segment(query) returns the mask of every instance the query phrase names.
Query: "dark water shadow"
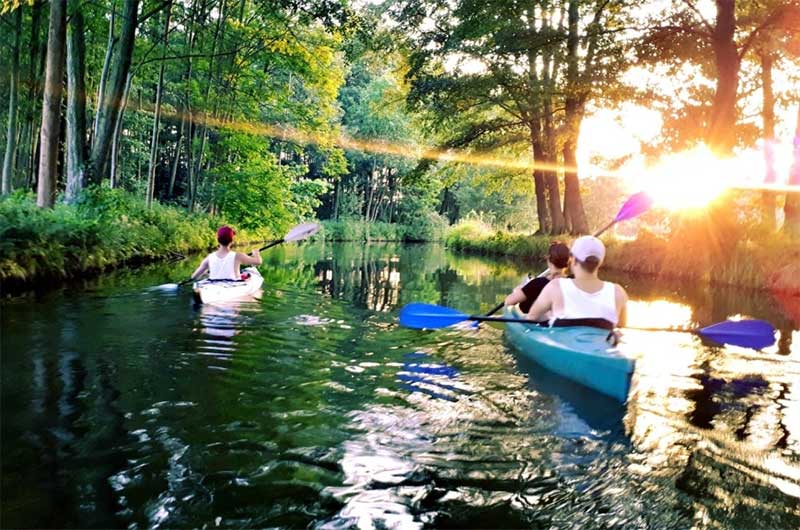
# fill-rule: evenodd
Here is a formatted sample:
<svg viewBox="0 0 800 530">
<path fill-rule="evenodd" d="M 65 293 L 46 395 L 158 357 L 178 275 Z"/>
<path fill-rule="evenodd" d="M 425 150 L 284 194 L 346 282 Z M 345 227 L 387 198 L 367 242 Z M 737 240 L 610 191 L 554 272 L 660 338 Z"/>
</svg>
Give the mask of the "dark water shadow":
<svg viewBox="0 0 800 530">
<path fill-rule="evenodd" d="M 551 396 L 559 402 L 559 423 L 556 433 L 569 437 L 586 436 L 612 442 L 629 444 L 630 440 L 626 433 L 623 421 L 626 410 L 626 406 L 611 398 L 552 372 L 522 355 L 516 355 L 518 371 L 528 375 L 528 387 L 541 394 Z"/>
</svg>

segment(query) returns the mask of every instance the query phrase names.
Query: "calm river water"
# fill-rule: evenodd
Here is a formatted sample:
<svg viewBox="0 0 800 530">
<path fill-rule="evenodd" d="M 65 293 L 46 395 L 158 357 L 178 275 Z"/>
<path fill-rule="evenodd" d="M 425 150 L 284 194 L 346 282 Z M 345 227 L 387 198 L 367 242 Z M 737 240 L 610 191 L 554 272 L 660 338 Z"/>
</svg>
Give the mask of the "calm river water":
<svg viewBox="0 0 800 530">
<path fill-rule="evenodd" d="M 397 327 L 397 310 L 408 301 L 440 303 L 468 312 L 485 311 L 535 266 L 455 255 L 436 245 L 314 245 L 285 247 L 265 254 L 263 298 L 226 308 L 193 306 L 190 289 L 173 292 L 149 291 L 146 287 L 186 277 L 197 261 L 115 273 L 70 289 L 2 301 L 2 527 L 239 528 L 243 527 L 342 528 L 800 528 L 800 336 L 797 300 L 780 300 L 762 292 L 702 289 L 617 276 L 632 296 L 631 325 L 707 324 L 737 315 L 768 319 L 782 331 L 779 345 L 761 352 L 701 343 L 694 335 L 627 331 L 623 348 L 637 358 L 637 391 L 625 407 L 526 362 L 504 340 L 503 327 L 482 325 L 478 330 L 415 331 Z"/>
</svg>

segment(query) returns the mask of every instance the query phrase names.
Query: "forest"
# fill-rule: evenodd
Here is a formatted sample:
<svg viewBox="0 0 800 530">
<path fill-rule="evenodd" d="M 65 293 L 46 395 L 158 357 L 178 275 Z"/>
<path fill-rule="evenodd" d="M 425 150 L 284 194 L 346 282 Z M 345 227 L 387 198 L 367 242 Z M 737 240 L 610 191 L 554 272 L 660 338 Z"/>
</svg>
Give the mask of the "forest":
<svg viewBox="0 0 800 530">
<path fill-rule="evenodd" d="M 687 153 L 700 146 L 718 160 L 758 160 L 739 181 L 732 174 L 720 198 L 705 213 L 716 231 L 736 230 L 746 238 L 797 236 L 800 232 L 800 8 L 798 1 L 492 0 L 405 0 L 378 2 L 337 0 L 4 0 L 0 25 L 0 90 L 3 150 L 0 259 L 3 279 L 67 274 L 140 258 L 206 248 L 213 242 L 213 227 L 224 221 L 244 230 L 252 240 L 278 234 L 302 219 L 326 220 L 326 238 L 436 240 L 464 222 L 509 234 L 580 234 L 607 223 L 627 194 L 660 178 L 659 186 L 693 186 L 714 169 L 696 162 L 687 175 L 657 173 L 631 178 L 626 168 L 658 165 L 666 155 Z M 675 232 L 688 221 L 666 206 L 645 217 L 647 227 Z M 621 130 L 631 124 L 655 126 L 655 135 Z M 725 221 L 725 211 L 749 212 Z M 58 254 L 52 267 L 36 262 Z"/>
</svg>

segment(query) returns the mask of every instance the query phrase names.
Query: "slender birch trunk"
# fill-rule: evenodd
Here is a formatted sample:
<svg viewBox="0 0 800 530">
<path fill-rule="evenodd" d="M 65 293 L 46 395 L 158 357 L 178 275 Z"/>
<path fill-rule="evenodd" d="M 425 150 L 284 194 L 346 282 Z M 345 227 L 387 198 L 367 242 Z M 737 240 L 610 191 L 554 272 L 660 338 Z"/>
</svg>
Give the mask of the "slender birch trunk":
<svg viewBox="0 0 800 530">
<path fill-rule="evenodd" d="M 47 60 L 45 74 L 45 84 L 43 100 L 39 166 L 39 175 L 37 187 L 37 205 L 42 208 L 51 208 L 55 201 L 57 170 L 58 152 L 60 136 L 60 115 L 63 86 L 66 32 L 66 0 L 51 0 L 47 50 Z"/>
</svg>

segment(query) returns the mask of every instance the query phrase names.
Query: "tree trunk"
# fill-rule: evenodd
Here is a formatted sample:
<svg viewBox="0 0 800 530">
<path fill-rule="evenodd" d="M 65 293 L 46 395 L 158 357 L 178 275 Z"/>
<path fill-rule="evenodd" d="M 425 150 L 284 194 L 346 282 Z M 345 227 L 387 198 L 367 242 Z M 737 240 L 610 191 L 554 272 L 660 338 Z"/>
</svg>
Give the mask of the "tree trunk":
<svg viewBox="0 0 800 530">
<path fill-rule="evenodd" d="M 193 166 L 194 162 L 193 155 L 193 146 L 194 130 L 191 93 L 191 82 L 193 71 L 193 62 L 191 56 L 196 38 L 196 28 L 195 19 L 197 15 L 195 2 L 194 1 L 190 12 L 189 29 L 186 36 L 187 41 L 186 46 L 189 50 L 189 57 L 187 60 L 187 67 L 185 101 L 184 115 L 186 120 L 186 135 L 185 139 L 186 143 L 187 173 L 189 197 L 187 206 L 190 212 L 194 209 L 194 191 L 195 187 Z M 201 20 L 204 13 L 200 13 Z"/>
<path fill-rule="evenodd" d="M 565 232 L 566 226 L 561 204 L 558 174 L 555 168 L 557 160 L 555 131 L 553 123 L 554 112 L 552 102 L 554 90 L 554 84 L 552 72 L 555 64 L 555 58 L 552 51 L 546 51 L 543 60 L 543 71 L 541 76 L 543 87 L 542 103 L 543 119 L 542 141 L 543 155 L 541 161 L 544 165 L 544 176 L 548 197 L 548 201 L 551 225 L 550 234 L 560 234 Z M 544 31 L 549 31 L 549 22 L 545 21 Z"/>
<path fill-rule="evenodd" d="M 170 172 L 170 178 L 168 192 L 168 197 L 172 197 L 174 193 L 174 187 L 177 175 L 179 165 L 182 146 L 182 137 L 186 123 L 185 114 L 182 118 L 177 134 L 174 157 Z"/>
<path fill-rule="evenodd" d="M 564 216 L 562 211 L 558 175 L 554 168 L 556 163 L 555 148 L 555 133 L 552 121 L 552 107 L 549 101 L 550 97 L 547 94 L 544 106 L 545 113 L 542 146 L 543 149 L 541 161 L 544 167 L 542 171 L 546 187 L 550 222 L 550 234 L 560 234 L 565 232 L 566 228 Z"/>
<path fill-rule="evenodd" d="M 119 44 L 119 52 L 113 64 L 113 69 L 110 73 L 108 84 L 104 91 L 103 100 L 98 105 L 97 125 L 91 152 L 91 168 L 93 181 L 98 182 L 108 173 L 111 146 L 117 121 L 121 118 L 121 102 L 130 69 L 134 47 L 135 35 L 138 23 L 138 14 L 139 0 L 125 0 L 124 4 L 123 19 Z"/>
<path fill-rule="evenodd" d="M 776 174 L 774 162 L 775 118 L 774 110 L 775 100 L 773 91 L 772 70 L 774 58 L 767 49 L 760 54 L 761 66 L 763 134 L 765 165 L 765 184 L 772 184 L 776 183 Z M 762 197 L 763 219 L 768 229 L 774 230 L 775 226 L 776 198 L 774 190 L 763 190 Z"/>
<path fill-rule="evenodd" d="M 119 168 L 118 159 L 121 142 L 121 133 L 124 122 L 124 117 L 128 102 L 132 77 L 132 72 L 129 72 L 122 98 L 119 118 L 116 123 L 111 147 L 110 166 L 110 188 L 118 187 L 119 183 Z"/>
<path fill-rule="evenodd" d="M 221 29 L 226 17 L 225 6 L 225 1 L 223 0 L 220 5 L 220 10 L 214 35 L 210 54 L 207 84 L 204 102 L 210 102 L 210 94 L 213 81 L 213 70 L 215 55 Z M 207 124 L 208 112 L 204 112 L 204 123 L 201 124 L 200 141 L 200 145 L 198 151 L 195 173 L 195 178 L 199 180 L 201 172 L 204 152 L 207 140 L 207 136 L 208 128 Z"/>
<path fill-rule="evenodd" d="M 158 82 L 156 92 L 154 119 L 149 160 L 148 177 L 146 199 L 146 204 L 149 209 L 153 199 L 155 186 L 157 154 L 158 150 L 160 117 L 165 65 L 166 63 L 165 58 L 169 40 L 169 27 L 172 4 L 169 2 L 166 7 L 163 38 L 162 60 L 160 64 Z"/>
<path fill-rule="evenodd" d="M 784 233 L 793 238 L 800 238 L 800 141 L 797 140 L 800 138 L 800 107 L 798 113 L 794 145 L 794 159 L 792 168 L 790 173 L 788 185 L 796 187 L 792 190 L 787 192 L 784 209 L 785 217 L 783 228 Z"/>
<path fill-rule="evenodd" d="M 545 234 L 550 232 L 550 227 L 548 207 L 546 193 L 546 188 L 544 172 L 536 165 L 544 159 L 541 139 L 540 124 L 537 122 L 529 125 L 533 158 L 534 162 L 533 177 L 537 208 L 537 217 L 539 226 L 537 232 L 539 234 Z"/>
<path fill-rule="evenodd" d="M 579 13 L 577 0 L 570 0 L 568 8 L 567 71 L 567 82 L 565 102 L 565 137 L 562 151 L 565 187 L 564 194 L 564 212 L 566 227 L 571 233 L 576 235 L 589 232 L 585 213 L 580 193 L 576 153 L 580 126 L 583 110 L 583 89 L 580 85 L 578 63 L 578 47 L 579 43 L 578 32 Z"/>
<path fill-rule="evenodd" d="M 189 188 L 189 198 L 187 207 L 190 212 L 194 210 L 196 195 L 197 182 L 194 169 L 194 165 L 192 157 L 193 147 L 194 129 L 191 115 L 189 115 L 189 120 L 187 124 L 186 149 L 187 155 L 187 165 Z"/>
<path fill-rule="evenodd" d="M 32 7 L 31 20 L 30 53 L 29 57 L 28 88 L 26 103 L 26 136 L 21 140 L 20 151 L 20 159 L 24 168 L 25 182 L 27 188 L 31 189 L 35 180 L 35 175 L 37 168 L 36 146 L 38 145 L 39 135 L 37 120 L 41 115 L 38 111 L 37 101 L 41 101 L 41 84 L 40 80 L 42 74 L 40 52 L 40 39 L 41 13 L 44 2 L 35 0 Z"/>
<path fill-rule="evenodd" d="M 74 8 L 67 31 L 67 81 L 68 85 L 67 96 L 66 164 L 66 183 L 65 202 L 70 203 L 75 201 L 85 184 L 86 136 L 86 98 L 85 75 L 85 45 L 84 22 L 80 4 L 74 0 Z"/>
<path fill-rule="evenodd" d="M 17 125 L 18 111 L 19 69 L 20 44 L 22 29 L 22 6 L 18 6 L 15 15 L 15 34 L 12 52 L 12 62 L 10 74 L 9 97 L 9 107 L 6 149 L 3 162 L 1 192 L 4 195 L 10 193 L 12 185 L 12 181 L 16 156 Z"/>
<path fill-rule="evenodd" d="M 37 206 L 44 208 L 51 208 L 55 201 L 58 155 L 60 132 L 60 117 L 64 70 L 64 51 L 66 42 L 66 0 L 51 0 L 49 28 L 48 33 L 47 55 L 41 131 L 38 186 L 37 187 Z"/>
<path fill-rule="evenodd" d="M 734 36 L 736 27 L 735 8 L 736 0 L 715 0 L 717 8 L 716 24 L 713 32 L 712 43 L 715 59 L 717 77 L 715 94 L 713 99 L 708 134 L 708 144 L 713 152 L 723 155 L 730 155 L 735 144 L 736 108 L 740 62 Z"/>
<path fill-rule="evenodd" d="M 103 100 L 112 58 L 114 49 L 119 38 L 115 37 L 116 0 L 113 0 L 112 7 L 109 23 L 107 46 L 97 92 L 97 107 L 95 110 L 95 114 L 93 126 L 93 135 L 97 135 L 98 125 L 98 120 L 100 115 L 99 110 L 99 106 Z"/>
<path fill-rule="evenodd" d="M 577 138 L 566 138 L 562 151 L 563 155 L 565 187 L 564 194 L 564 205 L 565 217 L 569 218 L 570 233 L 575 235 L 588 233 L 588 225 L 584 209 L 580 192 L 580 186 L 577 169 L 577 159 L 576 155 L 577 147 Z"/>
</svg>

